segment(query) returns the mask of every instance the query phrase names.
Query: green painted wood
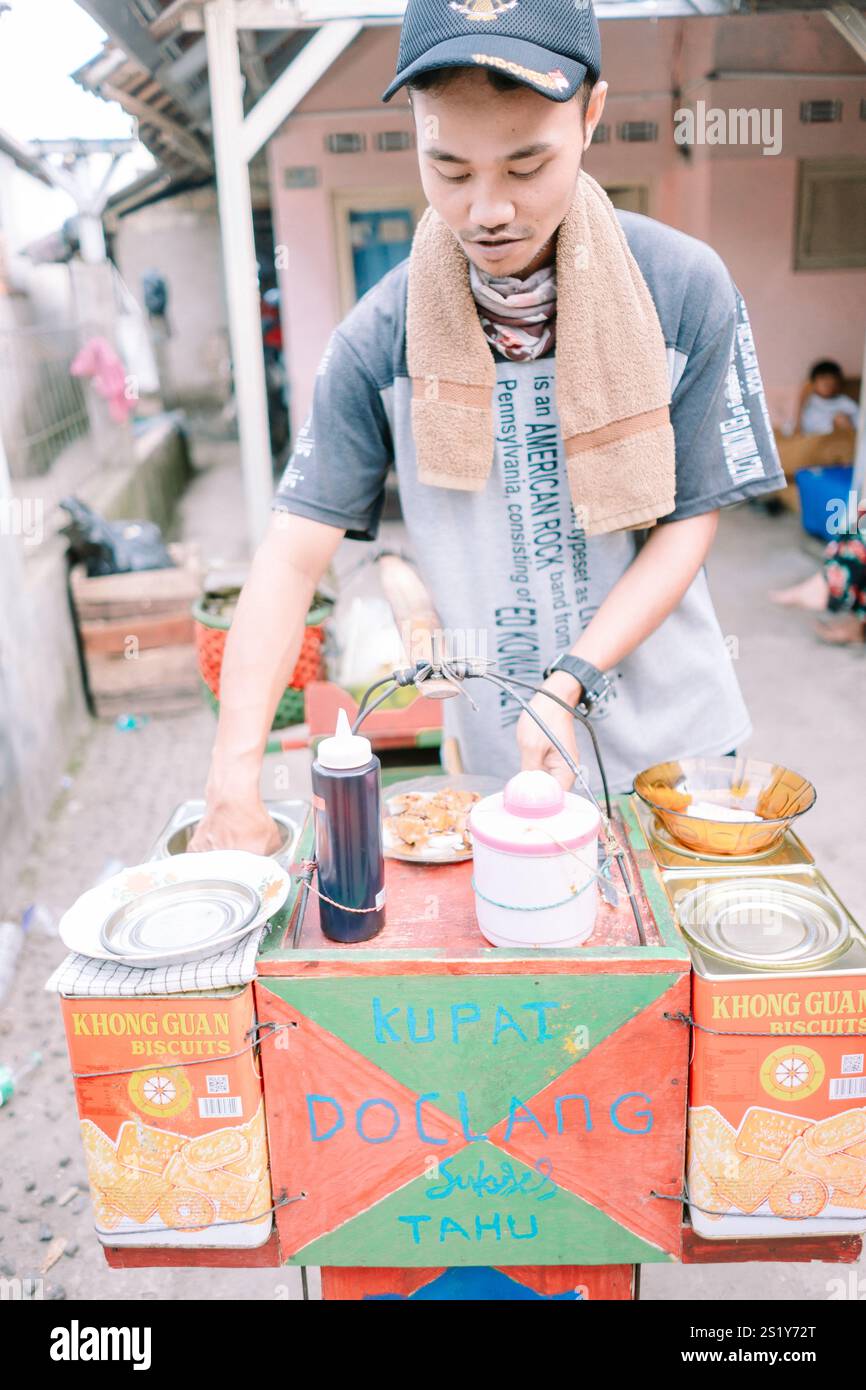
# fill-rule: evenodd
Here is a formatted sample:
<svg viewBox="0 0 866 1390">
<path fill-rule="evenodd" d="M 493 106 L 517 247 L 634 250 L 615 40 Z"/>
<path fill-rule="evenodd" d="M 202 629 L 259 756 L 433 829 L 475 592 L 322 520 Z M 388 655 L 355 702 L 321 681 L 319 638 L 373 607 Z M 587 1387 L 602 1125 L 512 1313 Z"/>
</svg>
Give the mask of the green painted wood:
<svg viewBox="0 0 866 1390">
<path fill-rule="evenodd" d="M 281 943 L 296 906 L 301 890 L 301 882 L 297 876 L 293 874 L 289 894 L 286 902 L 280 911 L 272 920 L 259 948 L 258 959 L 263 960 L 278 958 L 292 954 L 282 948 Z M 310 814 L 303 828 L 295 850 L 295 859 L 297 863 L 312 857 L 314 853 L 315 835 L 313 818 Z"/>
<path fill-rule="evenodd" d="M 440 747 L 442 743 L 442 729 L 421 730 L 416 738 L 416 746 L 420 748 Z"/>
<path fill-rule="evenodd" d="M 568 962 L 578 973 L 584 960 L 615 966 L 620 963 L 640 960 L 685 971 L 690 967 L 685 945 L 681 947 L 586 947 L 573 950 L 513 950 L 481 947 L 471 956 L 456 956 L 446 949 L 438 950 L 388 949 L 352 947 L 293 950 L 287 948 L 270 952 L 267 959 L 298 965 L 320 962 L 337 962 L 363 964 L 428 961 L 446 965 L 450 961 L 486 963 L 491 961 L 524 964 L 528 975 L 534 963 L 542 961 Z M 290 976 L 296 973 L 289 967 L 285 973 Z"/>
<path fill-rule="evenodd" d="M 552 1183 L 489 1142 L 481 1141 L 470 1145 L 446 1163 L 451 1180 L 434 1169 L 373 1205 L 365 1212 L 298 1251 L 287 1263 L 319 1266 L 382 1267 L 552 1265 L 572 1264 L 577 1250 L 582 1264 L 617 1264 L 671 1262 L 673 1257 L 638 1237 L 586 1201 Z M 480 1195 L 470 1184 L 479 1180 L 479 1164 L 505 1191 Z"/>
<path fill-rule="evenodd" d="M 437 1107 L 459 1120 L 458 1095 L 471 1078 L 473 1123 L 480 1132 L 504 1117 L 512 1095 L 533 1096 L 675 984 L 677 974 L 571 975 L 535 976 L 525 975 L 459 977 L 426 975 L 349 978 L 268 978 L 269 990 L 415 1092 L 440 1092 Z"/>
<path fill-rule="evenodd" d="M 616 803 L 624 822 L 631 847 L 634 852 L 646 897 L 652 911 L 660 937 L 666 946 L 685 948 L 685 944 L 675 922 L 667 894 L 653 859 L 652 852 L 634 808 L 635 794 L 616 797 Z"/>
</svg>

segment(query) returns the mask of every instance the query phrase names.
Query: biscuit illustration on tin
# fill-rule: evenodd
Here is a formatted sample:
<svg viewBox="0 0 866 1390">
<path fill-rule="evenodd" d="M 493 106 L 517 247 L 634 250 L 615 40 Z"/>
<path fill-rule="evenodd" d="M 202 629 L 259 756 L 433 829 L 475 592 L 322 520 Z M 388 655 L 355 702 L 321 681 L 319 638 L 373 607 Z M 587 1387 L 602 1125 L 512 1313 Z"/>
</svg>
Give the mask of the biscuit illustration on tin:
<svg viewBox="0 0 866 1390">
<path fill-rule="evenodd" d="M 711 1179 L 716 1182 L 723 1177 L 735 1178 L 738 1174 L 741 1157 L 735 1146 L 736 1135 L 732 1126 L 711 1106 L 690 1108 L 688 1126 L 689 1154 L 697 1159 Z"/>
<path fill-rule="evenodd" d="M 215 1217 L 215 1208 L 213 1203 L 206 1195 L 192 1190 L 176 1189 L 162 1197 L 158 1208 L 159 1216 L 166 1226 L 179 1230 L 194 1230 L 210 1225 Z"/>
<path fill-rule="evenodd" d="M 239 1128 L 218 1130 L 214 1132 L 201 1135 L 187 1142 L 183 1150 L 184 1159 L 193 1167 L 204 1170 L 221 1168 L 229 1163 L 241 1160 L 248 1151 L 248 1141 Z"/>
<path fill-rule="evenodd" d="M 268 1169 L 268 1153 L 263 1101 L 250 1120 L 238 1127 L 239 1132 L 243 1134 L 248 1146 L 244 1156 L 226 1164 L 226 1170 L 241 1177 L 256 1180 Z"/>
<path fill-rule="evenodd" d="M 255 1182 L 218 1169 L 203 1170 L 194 1168 L 186 1162 L 182 1150 L 171 1159 L 165 1170 L 165 1176 L 173 1185 L 200 1192 L 217 1202 L 228 1202 L 242 1213 L 250 1208 L 255 1191 Z"/>
<path fill-rule="evenodd" d="M 806 1219 L 819 1215 L 825 1208 L 829 1200 L 829 1192 L 827 1186 L 818 1178 L 808 1174 L 790 1173 L 775 1184 L 769 1194 L 769 1203 L 772 1211 L 776 1216 L 786 1219 Z"/>
<path fill-rule="evenodd" d="M 866 1191 L 853 1192 L 843 1186 L 834 1186 L 832 1194 L 832 1202 L 834 1206 L 854 1209 L 866 1213 Z"/>
<path fill-rule="evenodd" d="M 108 1201 L 130 1219 L 139 1224 L 143 1224 L 155 1213 L 161 1197 L 168 1191 L 168 1183 L 158 1175 L 140 1171 L 127 1170 L 121 1181 L 104 1190 L 104 1195 Z"/>
<path fill-rule="evenodd" d="M 120 1181 L 128 1172 L 119 1161 L 113 1144 L 96 1124 L 88 1119 L 82 1119 L 80 1125 L 89 1181 L 93 1188 L 104 1189 Z"/>
<path fill-rule="evenodd" d="M 812 1121 L 784 1114 L 777 1111 L 756 1107 L 748 1111 L 740 1127 L 736 1140 L 736 1148 L 741 1154 L 779 1161 L 793 1142 L 812 1126 Z"/>
<path fill-rule="evenodd" d="M 866 1140 L 866 1110 L 857 1108 L 820 1121 L 811 1128 L 804 1141 L 813 1155 L 827 1155 L 836 1153 Z"/>
<path fill-rule="evenodd" d="M 169 1159 L 186 1141 L 180 1136 L 134 1121 L 127 1121 L 121 1127 L 117 1149 L 117 1158 L 124 1166 L 161 1175 Z"/>
<path fill-rule="evenodd" d="M 712 1179 L 697 1159 L 693 1158 L 689 1166 L 687 1180 L 689 1200 L 710 1220 L 719 1220 L 730 1209 L 731 1203 L 721 1195 Z"/>
<path fill-rule="evenodd" d="M 778 1182 L 780 1174 L 779 1165 L 774 1161 L 751 1156 L 741 1160 L 738 1175 L 734 1178 L 720 1178 L 717 1182 L 717 1188 L 720 1194 L 743 1212 L 751 1213 L 757 1210 L 766 1199 L 770 1191 Z"/>
<path fill-rule="evenodd" d="M 123 1218 L 123 1213 L 115 1206 L 110 1203 L 99 1189 L 91 1188 L 91 1200 L 97 1229 L 110 1231 L 115 1230 Z"/>
<path fill-rule="evenodd" d="M 804 1138 L 794 1141 L 781 1160 L 784 1167 L 797 1172 L 809 1173 L 832 1185 L 842 1185 L 852 1190 L 861 1191 L 866 1187 L 866 1164 L 861 1160 L 840 1152 L 815 1156 L 808 1147 Z"/>
</svg>

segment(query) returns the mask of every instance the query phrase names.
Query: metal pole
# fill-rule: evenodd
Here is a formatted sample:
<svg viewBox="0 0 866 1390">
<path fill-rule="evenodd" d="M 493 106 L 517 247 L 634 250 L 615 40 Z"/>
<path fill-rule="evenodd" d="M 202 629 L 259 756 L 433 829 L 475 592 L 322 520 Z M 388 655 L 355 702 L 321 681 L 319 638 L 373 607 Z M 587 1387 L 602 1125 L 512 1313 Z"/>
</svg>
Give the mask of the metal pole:
<svg viewBox="0 0 866 1390">
<path fill-rule="evenodd" d="M 240 56 L 231 0 L 208 0 L 204 10 L 207 44 L 219 214 L 244 486 L 249 537 L 252 548 L 260 541 L 268 521 L 273 490 L 272 468 L 249 172 L 242 146 L 243 112 Z"/>
<path fill-rule="evenodd" d="M 866 501 L 866 342 L 864 342 L 864 351 L 861 381 L 861 397 L 855 448 L 854 469 L 852 481 L 852 487 L 860 501 Z"/>
</svg>

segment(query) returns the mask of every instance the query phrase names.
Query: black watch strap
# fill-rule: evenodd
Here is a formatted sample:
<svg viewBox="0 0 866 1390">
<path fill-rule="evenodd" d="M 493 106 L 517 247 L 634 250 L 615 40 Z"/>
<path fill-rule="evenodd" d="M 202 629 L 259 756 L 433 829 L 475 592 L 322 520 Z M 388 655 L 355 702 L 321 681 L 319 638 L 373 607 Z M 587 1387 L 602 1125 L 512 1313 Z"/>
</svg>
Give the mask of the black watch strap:
<svg viewBox="0 0 866 1390">
<path fill-rule="evenodd" d="M 583 693 L 579 702 L 580 706 L 588 710 L 609 687 L 608 678 L 596 666 L 565 651 L 544 672 L 545 681 L 554 672 L 559 670 L 564 671 L 578 681 L 582 687 Z"/>
</svg>

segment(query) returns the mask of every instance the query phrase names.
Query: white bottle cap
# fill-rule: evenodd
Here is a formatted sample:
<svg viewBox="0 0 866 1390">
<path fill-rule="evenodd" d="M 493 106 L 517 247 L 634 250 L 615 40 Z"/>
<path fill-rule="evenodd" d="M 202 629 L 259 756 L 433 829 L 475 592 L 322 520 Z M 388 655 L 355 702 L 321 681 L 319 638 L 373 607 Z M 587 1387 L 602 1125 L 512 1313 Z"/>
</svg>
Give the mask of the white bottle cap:
<svg viewBox="0 0 866 1390">
<path fill-rule="evenodd" d="M 339 711 L 335 736 L 325 739 L 319 744 L 316 755 L 316 761 L 323 767 L 334 769 L 348 769 L 362 767 L 372 759 L 372 747 L 369 739 L 360 735 L 353 735 L 345 710 Z"/>
</svg>

